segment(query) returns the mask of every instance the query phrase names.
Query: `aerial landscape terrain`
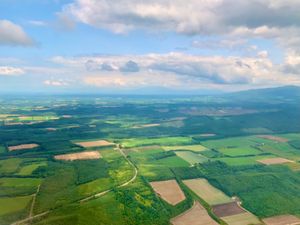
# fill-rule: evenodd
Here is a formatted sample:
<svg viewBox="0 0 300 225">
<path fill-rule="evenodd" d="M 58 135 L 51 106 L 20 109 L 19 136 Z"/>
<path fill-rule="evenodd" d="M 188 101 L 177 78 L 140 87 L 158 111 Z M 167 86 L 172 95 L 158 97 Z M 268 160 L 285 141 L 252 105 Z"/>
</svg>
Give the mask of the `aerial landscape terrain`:
<svg viewBox="0 0 300 225">
<path fill-rule="evenodd" d="M 281 219 L 289 224 L 297 224 L 300 220 L 300 87 L 288 86 L 279 88 L 255 90 L 214 96 L 184 97 L 127 96 L 111 97 L 76 96 L 30 97 L 13 97 L 1 98 L 0 155 L 0 224 L 160 224 L 219 224 L 238 225 L 261 224 L 274 225 Z"/>
<path fill-rule="evenodd" d="M 0 225 L 300 225 L 300 0 L 67 0 L 0 0 Z"/>
</svg>

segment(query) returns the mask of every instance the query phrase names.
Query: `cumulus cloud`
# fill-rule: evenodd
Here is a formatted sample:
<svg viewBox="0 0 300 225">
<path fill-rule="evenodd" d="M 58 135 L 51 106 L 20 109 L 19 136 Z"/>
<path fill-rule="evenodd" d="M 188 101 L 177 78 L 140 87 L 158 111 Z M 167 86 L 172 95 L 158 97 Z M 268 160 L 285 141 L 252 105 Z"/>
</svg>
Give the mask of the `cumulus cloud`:
<svg viewBox="0 0 300 225">
<path fill-rule="evenodd" d="M 14 67 L 2 66 L 0 66 L 0 76 L 16 76 L 24 74 L 26 72 L 23 69 Z"/>
<path fill-rule="evenodd" d="M 0 20 L 0 45 L 17 46 L 30 46 L 34 45 L 34 41 L 30 38 L 20 26 L 11 22 L 12 21 L 4 20 Z"/>
<path fill-rule="evenodd" d="M 291 0 L 253 0 L 247 1 L 225 0 L 190 0 L 187 2 L 180 0 L 151 0 L 147 1 L 133 0 L 75 0 L 74 2 L 65 6 L 62 13 L 73 17 L 78 21 L 95 27 L 109 29 L 117 33 L 127 32 L 134 29 L 150 29 L 154 30 L 161 29 L 174 31 L 187 34 L 198 34 L 227 33 L 238 28 L 244 28 L 255 29 L 266 26 L 270 28 L 274 27 L 279 28 L 285 27 L 300 26 L 299 1 Z"/>
<path fill-rule="evenodd" d="M 140 69 L 138 64 L 136 62 L 129 60 L 131 61 L 128 61 L 125 65 L 120 68 L 120 71 L 125 72 L 129 72 L 127 73 L 133 72 L 131 73 L 138 72 L 139 72 Z"/>
</svg>

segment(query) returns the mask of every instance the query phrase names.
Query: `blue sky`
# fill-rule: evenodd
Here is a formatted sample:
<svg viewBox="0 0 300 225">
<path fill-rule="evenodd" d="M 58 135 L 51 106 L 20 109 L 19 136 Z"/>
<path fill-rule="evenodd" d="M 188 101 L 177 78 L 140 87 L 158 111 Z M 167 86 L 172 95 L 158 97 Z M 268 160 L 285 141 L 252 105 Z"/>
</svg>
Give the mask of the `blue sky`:
<svg viewBox="0 0 300 225">
<path fill-rule="evenodd" d="M 185 3 L 179 0 L 151 0 L 147 1 L 131 0 L 23 0 L 0 0 L 0 88 L 2 92 L 77 92 L 122 93 L 146 90 L 153 93 L 162 92 L 176 93 L 189 91 L 199 93 L 210 91 L 230 91 L 287 85 L 300 85 L 300 3 L 293 0 L 251 0 L 247 1 L 221 0 L 190 0 Z"/>
</svg>

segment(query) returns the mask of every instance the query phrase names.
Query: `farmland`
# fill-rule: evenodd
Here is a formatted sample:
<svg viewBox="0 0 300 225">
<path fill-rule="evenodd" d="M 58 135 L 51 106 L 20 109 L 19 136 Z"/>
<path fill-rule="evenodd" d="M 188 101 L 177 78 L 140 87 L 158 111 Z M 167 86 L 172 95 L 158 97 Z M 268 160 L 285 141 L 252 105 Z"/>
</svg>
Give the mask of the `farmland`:
<svg viewBox="0 0 300 225">
<path fill-rule="evenodd" d="M 75 97 L 59 96 L 43 98 L 36 97 L 25 102 L 16 98 L 12 99 L 2 99 L 3 103 L 0 109 L 0 208 L 0 224 L 6 225 L 21 221 L 35 225 L 111 224 L 115 225 L 132 224 L 168 225 L 172 224 L 195 225 L 201 221 L 205 224 L 237 225 L 260 224 L 275 216 L 291 215 L 293 219 L 300 217 L 300 146 L 300 109 L 297 101 L 272 100 L 240 101 L 225 97 L 212 98 L 192 97 L 165 98 L 145 97 L 122 97 L 124 98 L 85 96 Z"/>
</svg>

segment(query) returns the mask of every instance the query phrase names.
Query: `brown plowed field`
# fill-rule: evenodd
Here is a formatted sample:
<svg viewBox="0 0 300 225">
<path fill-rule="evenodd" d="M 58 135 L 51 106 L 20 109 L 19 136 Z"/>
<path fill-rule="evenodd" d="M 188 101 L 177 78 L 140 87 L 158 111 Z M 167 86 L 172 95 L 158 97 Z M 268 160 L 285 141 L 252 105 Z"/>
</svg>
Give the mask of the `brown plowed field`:
<svg viewBox="0 0 300 225">
<path fill-rule="evenodd" d="M 168 181 L 164 181 L 152 182 L 150 183 L 155 192 L 163 199 L 167 202 L 172 205 L 175 205 L 186 199 L 185 195 L 176 181 L 177 180 L 166 180 Z"/>
<path fill-rule="evenodd" d="M 246 211 L 240 207 L 236 202 L 233 202 L 229 203 L 221 204 L 213 206 L 213 210 L 214 214 L 218 216 L 219 217 L 223 217 L 230 216 L 238 214 L 243 213 Z"/>
<path fill-rule="evenodd" d="M 277 216 L 264 219 L 263 218 L 263 222 L 267 225 L 299 225 L 300 223 L 300 219 L 298 217 L 291 215 L 280 215 L 282 216 Z"/>
</svg>

